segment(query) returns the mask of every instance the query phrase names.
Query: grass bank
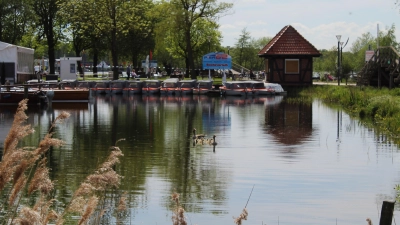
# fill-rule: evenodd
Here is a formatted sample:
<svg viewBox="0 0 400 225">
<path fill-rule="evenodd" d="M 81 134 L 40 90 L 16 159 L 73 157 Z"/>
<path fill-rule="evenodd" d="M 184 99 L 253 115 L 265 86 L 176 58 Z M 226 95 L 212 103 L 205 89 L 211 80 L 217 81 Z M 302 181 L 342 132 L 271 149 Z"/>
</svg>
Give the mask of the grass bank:
<svg viewBox="0 0 400 225">
<path fill-rule="evenodd" d="M 381 89 L 369 87 L 345 86 L 334 86 L 326 85 L 324 86 L 314 86 L 303 89 L 299 91 L 299 95 L 302 98 L 318 98 L 328 104 L 341 106 L 344 110 L 352 116 L 360 118 L 361 121 L 371 124 L 378 128 L 380 132 L 382 132 L 394 138 L 399 142 L 398 137 L 400 137 L 400 89 L 396 88 L 390 90 L 386 88 Z"/>
</svg>

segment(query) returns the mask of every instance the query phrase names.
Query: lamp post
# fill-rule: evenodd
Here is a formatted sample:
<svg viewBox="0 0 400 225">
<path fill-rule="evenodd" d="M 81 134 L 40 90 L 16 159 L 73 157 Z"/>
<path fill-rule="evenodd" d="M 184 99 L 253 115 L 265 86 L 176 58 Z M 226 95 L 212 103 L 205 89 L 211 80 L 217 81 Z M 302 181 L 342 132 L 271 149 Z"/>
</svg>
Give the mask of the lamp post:
<svg viewBox="0 0 400 225">
<path fill-rule="evenodd" d="M 227 46 L 228 52 L 228 54 L 229 56 L 230 46 Z"/>
<path fill-rule="evenodd" d="M 208 46 L 208 52 L 210 52 L 210 46 L 211 36 L 209 36 L 207 37 L 209 45 Z"/>
<path fill-rule="evenodd" d="M 85 55 L 85 51 L 83 48 L 82 52 L 82 56 L 83 68 L 82 72 L 83 82 L 85 79 L 85 74 L 84 76 L 85 70 L 85 60 L 84 53 Z"/>
<path fill-rule="evenodd" d="M 241 58 L 240 56 L 241 59 L 240 61 L 241 63 L 242 66 L 242 57 L 244 44 L 242 41 L 241 48 Z"/>
<path fill-rule="evenodd" d="M 340 70 L 341 66 L 340 57 L 340 43 L 341 35 L 336 35 L 336 37 L 338 41 L 338 48 L 337 46 L 338 52 L 337 60 L 338 64 L 337 73 L 338 87 L 340 84 Z"/>
<path fill-rule="evenodd" d="M 211 36 L 207 36 L 207 37 L 209 44 L 208 48 L 208 52 L 210 52 L 210 46 Z M 209 68 L 209 80 L 211 80 L 211 71 Z"/>
<path fill-rule="evenodd" d="M 340 47 L 341 45 L 340 50 L 340 64 L 341 66 L 340 71 L 341 76 L 343 72 L 342 66 L 343 68 L 343 49 L 347 44 L 349 40 L 349 37 L 346 42 L 347 43 L 341 42 L 340 43 Z M 347 77 L 346 79 L 346 86 L 347 84 Z"/>
</svg>

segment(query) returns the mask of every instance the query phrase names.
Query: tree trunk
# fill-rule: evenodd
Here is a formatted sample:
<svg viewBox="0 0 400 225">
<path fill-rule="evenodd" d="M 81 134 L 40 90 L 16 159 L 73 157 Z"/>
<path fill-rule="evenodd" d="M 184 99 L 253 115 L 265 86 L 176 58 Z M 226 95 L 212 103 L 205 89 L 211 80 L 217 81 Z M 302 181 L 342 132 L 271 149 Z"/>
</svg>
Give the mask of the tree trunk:
<svg viewBox="0 0 400 225">
<path fill-rule="evenodd" d="M 55 43 L 54 38 L 53 25 L 52 20 L 49 20 L 49 25 L 47 34 L 48 52 L 48 61 L 50 69 L 49 74 L 55 74 Z"/>
<path fill-rule="evenodd" d="M 191 40 L 190 29 L 188 29 L 185 31 L 186 41 L 187 61 L 187 66 L 186 64 L 187 69 L 190 73 L 191 80 L 192 79 L 196 79 L 196 75 L 194 69 L 194 64 L 193 53 L 191 44 Z M 187 74 L 189 74 L 188 72 Z"/>
<path fill-rule="evenodd" d="M 98 50 L 96 45 L 93 49 L 93 73 L 96 74 L 98 73 L 98 67 L 97 69 L 98 61 Z"/>
<path fill-rule="evenodd" d="M 112 32 L 111 35 L 112 40 L 111 41 L 111 50 L 113 66 L 113 80 L 118 80 L 119 77 L 118 72 L 118 56 L 117 49 L 116 32 L 116 28 L 113 28 L 111 32 Z"/>
</svg>

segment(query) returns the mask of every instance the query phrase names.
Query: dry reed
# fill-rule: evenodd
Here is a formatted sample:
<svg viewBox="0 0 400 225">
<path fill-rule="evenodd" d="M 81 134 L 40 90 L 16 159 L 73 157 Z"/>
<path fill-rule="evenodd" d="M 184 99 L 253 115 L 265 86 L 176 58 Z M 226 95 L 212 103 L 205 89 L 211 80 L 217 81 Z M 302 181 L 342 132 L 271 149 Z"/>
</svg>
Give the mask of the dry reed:
<svg viewBox="0 0 400 225">
<path fill-rule="evenodd" d="M 234 219 L 234 223 L 238 225 L 241 225 L 242 224 L 242 220 L 247 220 L 248 212 L 246 208 L 245 207 L 239 217 L 235 218 Z"/>
<path fill-rule="evenodd" d="M 175 203 L 175 208 L 173 212 L 172 219 L 173 225 L 187 225 L 187 223 L 186 218 L 184 214 L 185 210 L 180 205 L 179 198 L 179 194 L 177 193 L 173 193 L 171 196 L 172 201 L 176 202 Z"/>
<path fill-rule="evenodd" d="M 68 112 L 61 112 L 53 122 L 48 132 L 40 142 L 37 148 L 18 148 L 19 142 L 25 137 L 34 132 L 30 125 L 25 125 L 27 117 L 25 111 L 27 108 L 27 100 L 24 100 L 19 103 L 14 119 L 13 123 L 4 143 L 4 150 L 2 159 L 0 163 L 0 192 L 9 191 L 2 194 L 8 197 L 8 201 L 0 204 L 0 206 L 6 215 L 0 219 L 1 223 L 12 224 L 47 224 L 51 223 L 62 224 L 66 221 L 66 217 L 70 213 L 77 213 L 81 216 L 78 224 L 87 224 L 94 212 L 99 211 L 99 216 L 103 215 L 105 210 L 98 206 L 99 198 L 110 188 L 115 188 L 119 186 L 121 177 L 112 169 L 119 161 L 119 157 L 123 156 L 121 151 L 117 146 L 112 146 L 110 155 L 107 159 L 93 174 L 88 176 L 75 193 L 67 207 L 56 212 L 52 208 L 54 200 L 49 198 L 54 188 L 54 184 L 49 177 L 49 170 L 46 166 L 46 160 L 45 153 L 52 147 L 63 146 L 63 141 L 52 137 L 54 127 L 69 117 Z M 30 207 L 26 206 L 22 200 L 36 192 L 38 192 L 34 206 Z M 126 210 L 125 198 L 121 197 L 118 211 Z"/>
</svg>

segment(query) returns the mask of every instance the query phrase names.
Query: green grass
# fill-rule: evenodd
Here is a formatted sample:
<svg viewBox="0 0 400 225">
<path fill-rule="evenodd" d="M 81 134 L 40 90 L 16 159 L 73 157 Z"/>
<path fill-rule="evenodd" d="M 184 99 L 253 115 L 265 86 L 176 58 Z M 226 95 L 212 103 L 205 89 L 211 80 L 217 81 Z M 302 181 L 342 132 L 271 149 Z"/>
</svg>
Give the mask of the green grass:
<svg viewBox="0 0 400 225">
<path fill-rule="evenodd" d="M 371 87 L 343 86 L 337 86 L 328 85 L 324 86 L 315 86 L 303 89 L 299 94 L 303 97 L 315 97 L 320 99 L 326 103 L 340 106 L 352 116 L 359 118 L 363 121 L 375 126 L 382 132 L 396 139 L 400 136 L 400 89 L 396 88 L 390 90 L 386 88 L 379 89 Z"/>
</svg>

